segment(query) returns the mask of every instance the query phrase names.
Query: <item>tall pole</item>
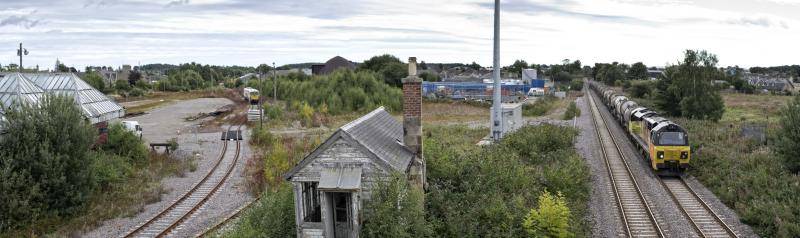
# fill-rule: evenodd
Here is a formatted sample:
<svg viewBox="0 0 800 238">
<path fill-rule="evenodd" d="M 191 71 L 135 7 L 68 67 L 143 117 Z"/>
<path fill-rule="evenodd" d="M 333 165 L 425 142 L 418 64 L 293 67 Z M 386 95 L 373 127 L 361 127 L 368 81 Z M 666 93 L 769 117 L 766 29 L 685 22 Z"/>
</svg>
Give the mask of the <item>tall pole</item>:
<svg viewBox="0 0 800 238">
<path fill-rule="evenodd" d="M 276 70 L 275 66 L 275 62 L 273 62 L 273 70 L 272 68 L 273 74 L 273 104 L 276 103 L 277 99 L 277 79 L 275 70 Z"/>
<path fill-rule="evenodd" d="M 492 135 L 494 140 L 497 141 L 501 139 L 502 135 L 502 121 L 501 94 L 500 63 L 500 12 L 500 0 L 495 0 L 494 19 L 494 38 L 493 61 L 493 78 L 494 82 L 493 91 L 493 110 Z"/>
<path fill-rule="evenodd" d="M 19 46 L 18 54 L 19 56 L 19 61 L 18 72 L 21 73 L 22 73 L 22 65 L 23 51 L 22 44 L 20 41 Z"/>
</svg>

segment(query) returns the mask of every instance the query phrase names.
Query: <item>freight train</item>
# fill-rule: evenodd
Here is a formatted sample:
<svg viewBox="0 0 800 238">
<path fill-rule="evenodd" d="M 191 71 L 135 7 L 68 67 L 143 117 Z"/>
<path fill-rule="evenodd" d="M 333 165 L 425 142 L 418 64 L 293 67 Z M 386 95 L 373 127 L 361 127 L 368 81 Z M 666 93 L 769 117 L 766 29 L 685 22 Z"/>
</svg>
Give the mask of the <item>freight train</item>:
<svg viewBox="0 0 800 238">
<path fill-rule="evenodd" d="M 645 107 L 639 106 L 637 102 L 633 101 L 598 82 L 591 81 L 588 86 L 602 97 L 603 104 L 605 104 L 613 116 L 625 130 L 629 137 L 648 161 L 652 169 L 660 175 L 678 175 L 688 168 L 692 155 L 687 132 L 679 125 L 658 115 L 658 113 Z"/>
<path fill-rule="evenodd" d="M 243 89 L 243 99 L 247 101 L 252 105 L 258 104 L 260 99 L 259 91 L 256 89 L 248 87 L 247 87 Z"/>
</svg>

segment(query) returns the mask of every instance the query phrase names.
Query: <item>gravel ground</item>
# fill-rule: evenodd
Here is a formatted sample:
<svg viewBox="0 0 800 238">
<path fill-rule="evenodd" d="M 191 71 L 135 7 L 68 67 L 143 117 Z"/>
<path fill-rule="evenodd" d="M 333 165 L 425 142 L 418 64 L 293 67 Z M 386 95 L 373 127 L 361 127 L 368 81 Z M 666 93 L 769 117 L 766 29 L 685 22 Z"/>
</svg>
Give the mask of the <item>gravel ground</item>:
<svg viewBox="0 0 800 238">
<path fill-rule="evenodd" d="M 187 122 L 183 119 L 201 112 L 212 112 L 221 107 L 234 102 L 223 98 L 201 98 L 203 99 L 188 100 L 158 108 L 142 116 L 125 119 L 139 121 L 143 126 L 143 138 L 147 141 L 163 142 L 170 138 L 177 138 L 180 146 L 176 153 L 195 156 L 196 170 L 187 173 L 182 177 L 169 177 L 160 181 L 165 192 L 159 202 L 145 205 L 139 213 L 132 217 L 117 218 L 108 220 L 95 230 L 83 235 L 83 237 L 120 237 L 170 205 L 199 181 L 211 168 L 221 152 L 222 144 L 219 132 L 199 133 L 194 133 L 195 125 L 211 118 L 191 122 Z M 238 191 L 242 180 L 242 166 L 238 166 L 233 173 L 231 179 L 217 193 L 214 198 L 223 197 L 236 204 L 237 200 L 232 197 L 241 197 L 236 195 L 228 195 L 232 191 Z M 249 155 L 247 144 L 243 143 L 243 157 Z M 216 199 L 212 199 L 207 203 L 210 208 Z M 216 212 L 222 213 L 226 211 L 221 209 L 212 209 Z M 242 194 L 241 199 L 251 199 Z"/>
<path fill-rule="evenodd" d="M 679 207 L 672 200 L 665 188 L 660 183 L 658 178 L 649 167 L 649 164 L 635 148 L 629 140 L 618 141 L 630 167 L 651 208 L 656 215 L 656 219 L 667 237 L 698 237 L 688 220 L 682 214 Z M 712 195 L 699 183 L 692 182 L 692 187 L 702 194 L 704 199 L 711 204 L 715 211 L 724 217 L 726 222 L 742 237 L 756 237 L 748 227 L 740 222 L 736 219 L 726 219 L 729 217 L 735 217 L 735 214 L 728 209 L 717 209 L 725 206 L 721 204 L 717 198 Z M 610 128 L 615 135 L 622 137 L 624 131 L 618 123 L 612 119 L 611 115 L 605 106 L 601 106 L 601 112 L 607 119 Z M 592 198 L 593 202 L 589 204 L 596 206 L 600 206 L 610 204 L 594 204 L 594 198 Z M 602 169 L 605 180 L 609 179 L 606 171 Z M 606 199 L 613 199 L 613 193 L 607 193 L 612 196 Z M 599 98 L 595 98 L 597 103 L 601 105 Z M 594 227 L 596 231 L 603 228 Z M 600 147 L 595 147 L 596 151 Z M 607 182 L 605 186 L 610 186 Z M 593 191 L 593 195 L 598 194 Z M 595 169 L 591 170 L 594 174 Z M 596 155 L 600 155 L 598 151 Z"/>
<path fill-rule="evenodd" d="M 169 237 L 193 237 L 198 234 L 215 225 L 244 204 L 254 199 L 247 190 L 245 183 L 244 173 L 246 161 L 250 154 L 246 141 L 242 141 L 240 155 L 237 164 L 228 180 L 223 185 L 201 208 L 174 231 Z M 245 133 L 243 137 L 247 139 L 247 131 L 244 126 L 242 129 Z M 233 143 L 228 146 L 234 145 Z"/>
</svg>

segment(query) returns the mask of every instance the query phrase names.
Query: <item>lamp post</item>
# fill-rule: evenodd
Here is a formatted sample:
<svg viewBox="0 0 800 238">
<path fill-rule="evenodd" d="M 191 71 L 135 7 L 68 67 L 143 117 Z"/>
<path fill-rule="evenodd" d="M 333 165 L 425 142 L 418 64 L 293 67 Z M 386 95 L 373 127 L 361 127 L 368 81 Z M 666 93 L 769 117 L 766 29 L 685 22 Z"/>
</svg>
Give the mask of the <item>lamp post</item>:
<svg viewBox="0 0 800 238">
<path fill-rule="evenodd" d="M 273 62 L 273 82 L 273 104 L 276 103 L 277 99 L 277 79 L 275 69 L 276 71 L 275 62 Z"/>
<path fill-rule="evenodd" d="M 494 19 L 494 29 L 493 64 L 493 77 L 494 81 L 492 102 L 493 100 L 493 111 L 492 132 L 492 136 L 495 141 L 499 141 L 502 137 L 502 132 L 503 128 L 502 121 L 502 106 L 501 102 L 502 98 L 501 94 L 500 63 L 499 64 L 500 58 L 500 30 L 499 32 L 500 24 L 500 0 L 495 0 Z"/>
<path fill-rule="evenodd" d="M 22 45 L 22 43 L 19 43 L 19 48 L 17 52 L 18 57 L 19 55 L 19 60 L 20 62 L 18 68 L 18 72 L 21 73 L 22 73 L 22 61 L 23 55 L 27 55 L 29 54 L 28 50 L 23 48 Z"/>
</svg>

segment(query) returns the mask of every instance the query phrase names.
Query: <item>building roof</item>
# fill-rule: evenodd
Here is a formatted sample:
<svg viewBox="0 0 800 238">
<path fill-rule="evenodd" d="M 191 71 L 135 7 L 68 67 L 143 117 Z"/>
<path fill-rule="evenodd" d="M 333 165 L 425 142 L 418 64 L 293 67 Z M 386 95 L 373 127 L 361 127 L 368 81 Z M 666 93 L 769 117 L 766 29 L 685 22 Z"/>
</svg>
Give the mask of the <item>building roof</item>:
<svg viewBox="0 0 800 238">
<path fill-rule="evenodd" d="M 348 60 L 340 56 L 335 56 L 326 62 L 324 66 L 320 71 L 321 74 L 328 74 L 333 72 L 338 69 L 343 68 L 350 69 L 354 69 L 356 68 L 355 64 L 354 64 Z"/>
<path fill-rule="evenodd" d="M 402 123 L 394 119 L 383 107 L 379 108 L 339 128 L 348 134 L 361 144 L 367 148 L 380 159 L 386 162 L 395 169 L 404 172 L 408 165 L 413 158 L 413 153 L 402 143 L 403 139 L 403 127 Z"/>
<path fill-rule="evenodd" d="M 397 171 L 405 172 L 413 159 L 414 155 L 411 150 L 402 143 L 403 139 L 403 127 L 402 123 L 393 118 L 383 107 L 379 108 L 341 127 L 319 147 L 313 152 L 307 156 L 285 175 L 285 179 L 289 179 L 294 174 L 310 163 L 329 145 L 341 137 L 358 144 L 356 146 L 363 148 L 365 152 L 371 154 L 376 161 L 376 163 Z"/>
<path fill-rule="evenodd" d="M 0 104 L 3 107 L 10 107 L 15 103 L 24 103 L 37 104 L 40 100 L 44 93 L 44 91 L 26 78 L 22 74 L 16 73 L 12 73 L 4 75 L 0 75 Z M 0 108 L 0 113 L 1 115 L 4 109 Z"/>
<path fill-rule="evenodd" d="M 92 124 L 107 121 L 124 116 L 124 108 L 88 84 L 73 73 L 35 73 L 31 74 L 24 74 L 24 76 L 45 92 L 50 93 L 62 94 L 74 97 L 77 103 L 81 108 L 83 114 Z"/>
</svg>

